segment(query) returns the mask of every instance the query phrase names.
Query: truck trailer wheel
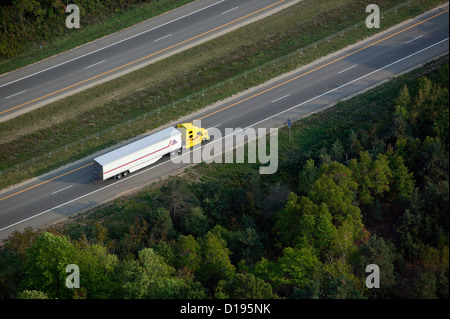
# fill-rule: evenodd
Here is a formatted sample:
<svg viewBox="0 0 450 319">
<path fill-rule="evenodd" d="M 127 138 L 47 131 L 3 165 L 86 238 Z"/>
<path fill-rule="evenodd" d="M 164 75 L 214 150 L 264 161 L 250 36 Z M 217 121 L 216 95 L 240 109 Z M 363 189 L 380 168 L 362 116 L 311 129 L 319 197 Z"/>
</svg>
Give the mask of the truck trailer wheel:
<svg viewBox="0 0 450 319">
<path fill-rule="evenodd" d="M 126 171 L 122 174 L 124 178 L 125 177 L 129 174 L 129 173 L 128 169 L 127 171 Z"/>
</svg>

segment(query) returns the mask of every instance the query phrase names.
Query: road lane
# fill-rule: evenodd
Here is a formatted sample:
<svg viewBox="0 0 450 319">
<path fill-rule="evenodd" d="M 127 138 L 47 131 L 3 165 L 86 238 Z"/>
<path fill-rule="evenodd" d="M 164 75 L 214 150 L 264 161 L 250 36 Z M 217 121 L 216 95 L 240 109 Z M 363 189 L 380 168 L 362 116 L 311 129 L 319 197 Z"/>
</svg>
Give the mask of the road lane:
<svg viewBox="0 0 450 319">
<path fill-rule="evenodd" d="M 304 67 L 280 79 L 274 80 L 250 93 L 246 93 L 206 111 L 200 112 L 188 120 L 202 119 L 202 127 L 219 127 L 223 133 L 224 128 L 244 128 L 250 125 L 257 127 L 276 127 L 285 123 L 287 118 L 294 119 L 316 111 L 332 103 L 340 100 L 448 51 L 448 8 L 439 15 L 435 12 L 422 17 L 421 21 L 434 17 L 417 25 L 417 21 L 368 40 L 364 43 L 343 51 L 331 57 Z M 29 225 L 36 227 L 111 199 L 135 188 L 149 183 L 186 166 L 182 164 L 175 165 L 167 159 L 118 181 L 111 180 L 104 183 L 93 180 L 91 158 L 58 172 L 50 174 L 27 185 L 0 194 L 0 238 L 5 238 L 13 229 L 21 229 Z M 59 193 L 60 197 L 54 199 L 48 194 L 62 188 L 61 185 L 75 185 L 65 192 Z M 419 31 L 423 36 L 408 44 L 404 43 L 417 36 Z M 340 74 L 338 73 L 352 65 L 359 65 Z M 79 167 L 83 167 L 69 174 L 67 172 Z M 274 103 L 279 97 L 285 97 Z"/>
</svg>

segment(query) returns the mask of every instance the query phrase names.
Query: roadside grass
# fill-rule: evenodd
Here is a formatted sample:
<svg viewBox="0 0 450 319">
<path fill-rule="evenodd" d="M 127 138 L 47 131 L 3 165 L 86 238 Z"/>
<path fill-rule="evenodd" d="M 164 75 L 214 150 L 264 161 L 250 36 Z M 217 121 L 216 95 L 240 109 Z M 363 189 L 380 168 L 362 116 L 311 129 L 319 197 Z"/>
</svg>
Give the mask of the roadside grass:
<svg viewBox="0 0 450 319">
<path fill-rule="evenodd" d="M 361 9 L 362 5 L 349 0 L 343 0 L 330 3 L 324 0 L 302 2 L 270 17 L 198 46 L 119 78 L 100 85 L 0 124 L 0 169 L 5 169 L 47 153 L 57 148 L 77 141 L 142 114 L 169 104 L 211 85 L 225 80 L 314 42 L 325 38 L 344 28 L 365 20 L 366 13 Z M 378 32 L 363 27 L 331 40 L 280 63 L 262 68 L 260 72 L 254 72 L 216 90 L 209 91 L 175 107 L 170 107 L 145 119 L 117 127 L 114 132 L 76 145 L 65 151 L 40 160 L 26 169 L 12 170 L 1 175 L 0 188 L 40 174 L 119 142 L 138 135 L 275 77 Z M 383 30 L 442 3 L 436 0 L 419 0 L 384 19 L 382 24 Z M 395 6 L 394 1 L 385 1 L 379 4 L 382 10 Z"/>
<path fill-rule="evenodd" d="M 125 10 L 114 13 L 97 23 L 85 26 L 82 24 L 80 29 L 72 29 L 67 31 L 54 39 L 37 43 L 30 43 L 24 52 L 10 58 L 4 58 L 0 59 L 0 74 L 6 73 L 74 48 L 105 36 L 127 28 L 187 4 L 196 0 L 156 0 L 149 3 L 144 3 L 133 5 Z"/>
</svg>

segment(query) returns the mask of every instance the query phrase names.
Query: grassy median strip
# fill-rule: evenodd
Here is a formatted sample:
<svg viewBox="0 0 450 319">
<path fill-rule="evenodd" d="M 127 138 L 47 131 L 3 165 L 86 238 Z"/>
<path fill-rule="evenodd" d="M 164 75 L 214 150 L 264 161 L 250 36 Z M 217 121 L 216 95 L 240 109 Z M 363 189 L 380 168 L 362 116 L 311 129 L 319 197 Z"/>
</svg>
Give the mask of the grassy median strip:
<svg viewBox="0 0 450 319">
<path fill-rule="evenodd" d="M 4 187 L 50 170 L 137 135 L 225 98 L 310 62 L 373 34 L 377 31 L 363 27 L 345 33 L 342 37 L 334 38 L 280 63 L 265 65 L 260 72 L 254 72 L 207 92 L 180 104 L 169 107 L 173 101 L 186 97 L 211 85 L 231 78 L 302 47 L 328 37 L 340 30 L 363 21 L 366 16 L 364 5 L 348 0 L 332 2 L 306 0 L 281 12 L 216 39 L 161 61 L 122 77 L 103 84 L 0 124 L 0 170 L 46 154 L 50 155 L 28 166 L 1 174 L 0 187 Z M 382 30 L 414 16 L 441 3 L 436 0 L 418 0 L 383 18 Z M 380 8 L 384 10 L 404 2 L 380 1 Z M 153 115 L 126 125 L 127 120 L 152 111 Z M 105 130 L 111 133 L 84 141 L 88 137 Z M 49 152 L 75 142 L 63 152 L 49 154 Z M 158 112 L 157 108 L 167 107 Z"/>
</svg>

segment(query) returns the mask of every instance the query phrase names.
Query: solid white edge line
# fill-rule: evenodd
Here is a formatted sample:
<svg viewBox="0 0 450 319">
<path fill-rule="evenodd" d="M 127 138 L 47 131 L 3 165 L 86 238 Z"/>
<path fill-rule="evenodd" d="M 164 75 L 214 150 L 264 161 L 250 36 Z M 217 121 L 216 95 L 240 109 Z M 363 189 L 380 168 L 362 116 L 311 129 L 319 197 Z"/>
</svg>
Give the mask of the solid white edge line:
<svg viewBox="0 0 450 319">
<path fill-rule="evenodd" d="M 292 107 L 257 122 L 224 137 L 216 141 L 219 141 L 231 135 L 239 132 L 275 117 L 312 101 L 342 88 L 357 81 L 373 74 L 389 67 L 420 53 L 437 45 L 448 40 L 448 36 L 447 38 L 427 47 L 407 56 L 393 62 L 389 64 L 364 75 L 360 77 L 328 91 Z M 127 179 L 122 179 L 114 183 L 81 196 L 42 212 L 10 225 L 0 229 L 0 232 L 4 230 L 39 216 L 56 209 L 93 194 L 127 180 L 144 173 L 152 169 L 154 169 L 162 165 L 171 162 L 167 161 L 162 163 L 152 166 L 144 170 L 134 174 L 130 175 Z M 187 152 L 189 153 L 182 154 L 184 155 L 190 154 L 192 151 Z"/>
<path fill-rule="evenodd" d="M 221 0 L 217 2 L 205 7 L 192 12 L 183 16 L 162 24 L 153 28 L 144 31 L 124 39 L 101 48 L 85 54 L 69 60 L 48 68 L 29 75 L 2 85 L 0 85 L 0 88 L 14 83 L 25 79 L 33 76 L 47 71 L 60 66 L 74 61 L 89 55 L 100 51 L 106 49 L 110 47 L 126 41 L 133 38 L 162 27 L 169 24 L 189 16 L 209 8 L 225 1 L 226 0 Z"/>
</svg>

